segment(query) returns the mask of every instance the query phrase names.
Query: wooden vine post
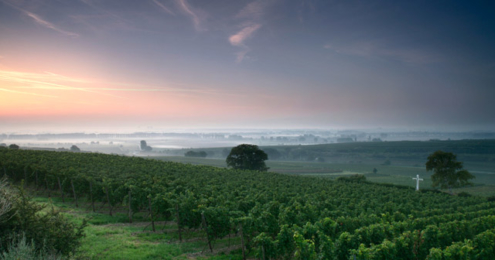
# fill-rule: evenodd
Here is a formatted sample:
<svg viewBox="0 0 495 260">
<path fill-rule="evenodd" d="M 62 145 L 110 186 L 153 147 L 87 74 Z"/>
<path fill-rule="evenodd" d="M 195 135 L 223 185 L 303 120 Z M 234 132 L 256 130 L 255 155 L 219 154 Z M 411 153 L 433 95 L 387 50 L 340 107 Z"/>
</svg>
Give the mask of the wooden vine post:
<svg viewBox="0 0 495 260">
<path fill-rule="evenodd" d="M 177 220 L 178 232 L 180 242 L 182 242 L 181 230 L 180 221 L 180 217 L 178 204 L 176 204 L 176 216 Z"/>
<path fill-rule="evenodd" d="M 35 170 L 35 179 L 36 185 L 36 189 L 37 191 L 39 187 L 38 184 L 39 186 L 38 177 L 38 172 L 39 171 Z"/>
<path fill-rule="evenodd" d="M 93 212 L 95 212 L 95 208 L 93 196 L 92 182 L 90 181 L 89 180 L 90 194 L 90 198 Z"/>
<path fill-rule="evenodd" d="M 23 186 L 28 184 L 27 173 L 27 167 L 28 166 L 24 167 L 24 180 L 23 184 L 25 184 Z"/>
<path fill-rule="evenodd" d="M 57 177 L 58 182 L 60 191 L 61 193 L 62 199 L 65 204 L 65 200 L 63 190 L 61 184 L 60 177 Z"/>
<path fill-rule="evenodd" d="M 151 221 L 152 227 L 153 232 L 155 232 L 155 228 L 153 216 L 153 212 L 151 202 L 151 198 L 152 197 L 148 196 L 149 208 Z"/>
<path fill-rule="evenodd" d="M 243 228 L 241 223 L 240 228 L 241 244 L 242 250 L 243 260 L 246 260 L 245 247 L 244 237 L 243 232 Z"/>
<path fill-rule="evenodd" d="M 75 204 L 77 208 L 78 207 L 78 203 L 77 196 L 75 190 L 74 183 L 73 185 L 73 181 L 71 178 L 71 183 L 73 194 L 75 200 Z"/>
<path fill-rule="evenodd" d="M 131 199 L 131 190 L 129 190 L 128 193 L 128 202 L 129 206 L 128 209 L 129 219 L 129 223 L 132 223 L 132 218 L 133 212 L 132 214 Z"/>
<path fill-rule="evenodd" d="M 208 244 L 211 252 L 213 252 L 211 244 L 208 233 L 206 220 L 203 212 L 201 213 L 203 226 L 205 231 Z"/>
<path fill-rule="evenodd" d="M 107 201 L 109 205 L 109 215 L 112 216 L 113 216 L 112 211 L 112 206 L 110 202 L 109 196 L 108 187 L 105 187 L 106 193 Z"/>
<path fill-rule="evenodd" d="M 51 189 L 48 189 L 49 184 L 48 186 L 48 180 L 46 179 L 46 175 L 45 177 L 45 191 L 48 190 L 48 197 L 51 198 Z"/>
</svg>

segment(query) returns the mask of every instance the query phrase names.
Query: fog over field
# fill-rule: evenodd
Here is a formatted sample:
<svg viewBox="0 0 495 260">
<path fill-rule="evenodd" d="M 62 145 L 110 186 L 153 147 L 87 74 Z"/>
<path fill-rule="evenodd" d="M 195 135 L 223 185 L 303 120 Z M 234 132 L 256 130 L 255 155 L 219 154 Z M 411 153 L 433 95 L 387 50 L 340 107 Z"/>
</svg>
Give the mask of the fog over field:
<svg viewBox="0 0 495 260">
<path fill-rule="evenodd" d="M 214 148 L 225 147 L 229 148 L 243 143 L 254 144 L 261 146 L 281 146 L 365 142 L 416 141 L 444 140 L 481 139 L 495 138 L 495 132 L 482 131 L 464 132 L 404 131 L 395 131 L 383 129 L 357 130 L 303 130 L 299 129 L 291 130 L 258 130 L 248 129 L 244 130 L 220 129 L 212 130 L 199 129 L 194 132 L 179 131 L 173 132 L 154 132 L 112 133 L 44 133 L 32 134 L 10 133 L 0 134 L 0 141 L 3 145 L 16 144 L 24 147 L 50 149 L 69 148 L 73 145 L 78 146 L 81 150 L 86 151 L 132 155 L 144 154 L 149 155 L 164 153 L 169 150 L 197 148 Z M 140 140 L 144 140 L 154 149 L 150 152 L 140 151 Z"/>
</svg>

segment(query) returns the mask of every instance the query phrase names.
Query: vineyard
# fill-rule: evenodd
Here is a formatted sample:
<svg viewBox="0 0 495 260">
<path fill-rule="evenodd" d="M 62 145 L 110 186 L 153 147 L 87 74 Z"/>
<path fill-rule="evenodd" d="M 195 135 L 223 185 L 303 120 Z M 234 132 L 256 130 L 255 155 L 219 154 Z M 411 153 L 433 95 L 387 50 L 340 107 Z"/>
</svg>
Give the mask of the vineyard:
<svg viewBox="0 0 495 260">
<path fill-rule="evenodd" d="M 226 237 L 237 237 L 242 258 L 275 259 L 495 259 L 495 203 L 480 197 L 460 197 L 433 191 L 417 192 L 412 188 L 363 182 L 337 181 L 313 177 L 293 176 L 273 173 L 232 170 L 206 166 L 197 166 L 132 157 L 127 157 L 94 153 L 80 153 L 0 149 L 0 175 L 6 175 L 10 181 L 49 192 L 64 199 L 70 198 L 76 205 L 82 200 L 90 202 L 94 211 L 96 203 L 105 203 L 110 216 L 117 211 L 125 211 L 131 223 L 136 213 L 147 212 L 153 229 L 156 220 L 175 221 L 179 242 L 183 239 L 183 234 L 192 231 L 202 233 L 210 251 L 214 249 L 215 242 Z"/>
</svg>

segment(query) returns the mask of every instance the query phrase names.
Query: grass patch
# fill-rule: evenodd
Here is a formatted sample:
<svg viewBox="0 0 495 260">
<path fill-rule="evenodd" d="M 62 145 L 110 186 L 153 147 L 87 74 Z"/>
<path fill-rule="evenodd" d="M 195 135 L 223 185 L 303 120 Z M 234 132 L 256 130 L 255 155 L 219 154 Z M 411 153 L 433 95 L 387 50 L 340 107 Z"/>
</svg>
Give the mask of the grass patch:
<svg viewBox="0 0 495 260">
<path fill-rule="evenodd" d="M 46 210 L 52 210 L 52 208 L 61 212 L 71 221 L 80 224 L 84 219 L 88 219 L 88 225 L 85 230 L 86 237 L 82 239 L 82 244 L 75 256 L 76 259 L 190 259 L 242 259 L 239 252 L 229 253 L 221 252 L 230 246 L 240 244 L 240 238 L 232 237 L 229 242 L 228 238 L 215 241 L 215 256 L 208 252 L 203 230 L 183 230 L 183 243 L 179 243 L 176 223 L 159 221 L 155 222 L 156 232 L 152 232 L 150 223 L 146 213 L 136 213 L 133 218 L 134 223 L 129 224 L 127 214 L 118 212 L 112 216 L 102 212 L 92 212 L 90 205 L 84 198 L 80 199 L 80 207 L 76 208 L 71 198 L 66 198 L 64 203 L 60 197 L 48 197 L 40 191 L 31 191 L 34 201 L 47 205 Z M 97 203 L 96 208 L 102 208 L 101 203 Z M 52 195 L 59 195 L 53 192 Z"/>
</svg>

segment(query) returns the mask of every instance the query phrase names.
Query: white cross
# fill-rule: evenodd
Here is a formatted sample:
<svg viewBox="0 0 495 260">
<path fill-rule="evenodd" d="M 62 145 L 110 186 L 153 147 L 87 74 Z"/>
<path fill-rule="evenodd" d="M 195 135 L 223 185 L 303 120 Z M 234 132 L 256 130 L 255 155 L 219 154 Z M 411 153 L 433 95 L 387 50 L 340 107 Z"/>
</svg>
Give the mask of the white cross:
<svg viewBox="0 0 495 260">
<path fill-rule="evenodd" d="M 419 178 L 419 173 L 416 178 L 412 178 L 413 180 L 417 180 L 416 191 L 420 190 L 419 189 L 419 181 L 423 181 L 424 180 Z"/>
</svg>

